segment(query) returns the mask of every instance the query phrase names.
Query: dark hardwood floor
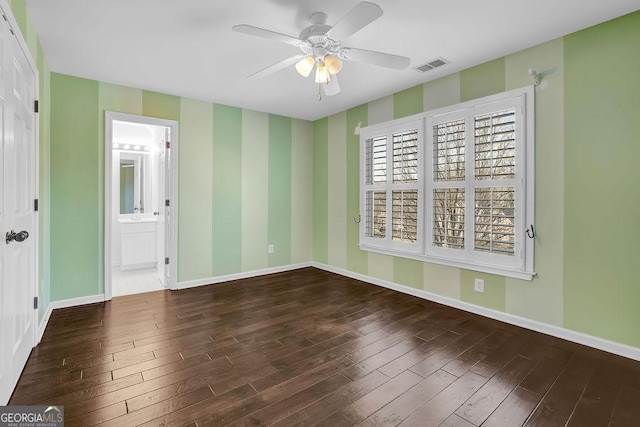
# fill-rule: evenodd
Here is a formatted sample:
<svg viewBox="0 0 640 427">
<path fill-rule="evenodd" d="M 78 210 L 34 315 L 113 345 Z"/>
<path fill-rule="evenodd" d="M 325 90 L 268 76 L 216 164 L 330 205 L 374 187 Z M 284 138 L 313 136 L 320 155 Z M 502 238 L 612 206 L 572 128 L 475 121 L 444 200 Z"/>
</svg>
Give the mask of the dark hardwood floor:
<svg viewBox="0 0 640 427">
<path fill-rule="evenodd" d="M 14 405 L 33 404 L 64 405 L 66 426 L 160 426 L 274 425 L 279 426 L 478 426 L 640 426 L 640 363 L 631 360 L 312 268 L 180 291 L 162 291 L 115 298 L 110 302 L 54 311 L 41 343 L 34 349 L 9 404 Z"/>
</svg>

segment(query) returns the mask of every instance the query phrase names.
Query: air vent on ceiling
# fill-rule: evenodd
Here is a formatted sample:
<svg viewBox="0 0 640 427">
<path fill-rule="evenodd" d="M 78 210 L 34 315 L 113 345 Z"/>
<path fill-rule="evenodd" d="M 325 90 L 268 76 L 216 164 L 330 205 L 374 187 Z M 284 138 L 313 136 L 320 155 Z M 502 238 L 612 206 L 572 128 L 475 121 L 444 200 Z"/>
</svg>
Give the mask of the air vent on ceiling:
<svg viewBox="0 0 640 427">
<path fill-rule="evenodd" d="M 413 68 L 417 71 L 422 72 L 426 72 L 433 69 L 444 65 L 448 63 L 444 58 L 438 58 L 436 59 L 428 62 L 419 66 Z"/>
</svg>

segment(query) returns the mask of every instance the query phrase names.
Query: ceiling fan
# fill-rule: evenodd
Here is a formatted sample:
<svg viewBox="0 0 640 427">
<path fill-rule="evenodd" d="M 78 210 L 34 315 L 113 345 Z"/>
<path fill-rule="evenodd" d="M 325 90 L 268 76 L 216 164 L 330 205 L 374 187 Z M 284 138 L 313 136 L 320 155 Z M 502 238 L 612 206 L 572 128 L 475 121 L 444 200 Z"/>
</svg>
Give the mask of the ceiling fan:
<svg viewBox="0 0 640 427">
<path fill-rule="evenodd" d="M 232 26 L 233 31 L 259 37 L 270 39 L 298 47 L 303 53 L 291 57 L 251 74 L 247 78 L 263 77 L 293 64 L 300 75 L 308 77 L 315 67 L 315 82 L 319 84 L 327 96 L 335 95 L 340 92 L 340 87 L 336 76 L 342 68 L 342 60 L 352 60 L 400 70 L 406 68 L 410 62 L 410 58 L 391 54 L 343 46 L 343 41 L 378 18 L 382 16 L 383 12 L 379 6 L 373 3 L 362 1 L 333 26 L 327 25 L 327 14 L 318 11 L 310 16 L 311 25 L 303 29 L 297 38 L 265 29 L 245 24 Z M 317 100 L 321 100 L 320 87 Z"/>
</svg>

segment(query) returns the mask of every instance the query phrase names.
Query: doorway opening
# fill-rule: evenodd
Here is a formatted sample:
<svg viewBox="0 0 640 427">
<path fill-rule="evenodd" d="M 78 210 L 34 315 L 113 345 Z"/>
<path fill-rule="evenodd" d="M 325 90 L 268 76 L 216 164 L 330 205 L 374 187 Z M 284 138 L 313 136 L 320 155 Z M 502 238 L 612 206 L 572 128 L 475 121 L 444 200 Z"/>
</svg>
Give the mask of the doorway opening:
<svg viewBox="0 0 640 427">
<path fill-rule="evenodd" d="M 175 271 L 177 223 L 177 172 L 177 121 L 168 120 L 106 111 L 105 125 L 105 300 L 113 297 L 166 289 L 176 289 L 176 276 Z"/>
</svg>

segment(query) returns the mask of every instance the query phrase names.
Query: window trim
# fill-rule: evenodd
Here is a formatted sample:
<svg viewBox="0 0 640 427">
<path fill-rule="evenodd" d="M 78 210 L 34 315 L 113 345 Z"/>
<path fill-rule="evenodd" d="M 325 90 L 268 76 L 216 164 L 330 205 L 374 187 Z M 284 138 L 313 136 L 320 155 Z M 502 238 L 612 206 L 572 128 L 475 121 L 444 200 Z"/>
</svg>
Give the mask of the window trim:
<svg viewBox="0 0 640 427">
<path fill-rule="evenodd" d="M 535 183 L 534 179 L 535 161 L 535 94 L 534 86 L 528 86 L 485 97 L 362 128 L 360 135 L 360 206 L 362 222 L 359 227 L 360 237 L 358 248 L 370 252 L 400 257 L 530 281 L 536 274 L 534 270 L 534 239 L 527 238 L 525 229 L 534 223 L 534 205 Z M 515 186 L 521 187 L 520 204 L 521 220 L 516 231 L 519 236 L 521 244 L 519 250 L 525 251 L 518 266 L 512 268 L 463 257 L 459 259 L 442 255 L 442 251 L 433 251 L 430 241 L 432 230 L 432 196 L 433 186 L 425 174 L 433 172 L 430 165 L 432 141 L 427 141 L 429 133 L 428 122 L 432 117 L 453 114 L 458 111 L 472 118 L 479 114 L 475 112 L 476 108 L 481 109 L 486 105 L 503 102 L 518 97 L 522 97 L 522 108 L 520 112 L 521 126 L 520 136 L 524 141 L 524 148 L 517 151 L 517 176 Z M 364 148 L 366 139 L 380 134 L 391 129 L 398 131 L 404 130 L 417 121 L 421 122 L 419 133 L 422 138 L 419 143 L 419 169 L 418 174 L 419 190 L 419 232 L 416 250 L 406 248 L 401 245 L 378 245 L 376 239 L 366 238 L 364 224 L 366 220 L 364 212 L 366 195 L 364 169 Z M 474 188 L 478 187 L 465 185 L 467 198 L 467 206 L 474 206 Z M 473 253 L 474 234 L 465 232 L 469 247 L 465 248 L 465 253 L 469 250 Z M 468 123 L 465 132 L 472 132 L 469 127 L 473 128 L 473 123 Z M 481 255 L 477 258 L 492 259 Z M 468 174 L 475 169 L 466 169 Z M 389 186 L 389 196 L 393 189 Z M 471 157 L 467 154 L 466 162 Z M 388 208 L 391 201 L 387 200 Z"/>
</svg>

